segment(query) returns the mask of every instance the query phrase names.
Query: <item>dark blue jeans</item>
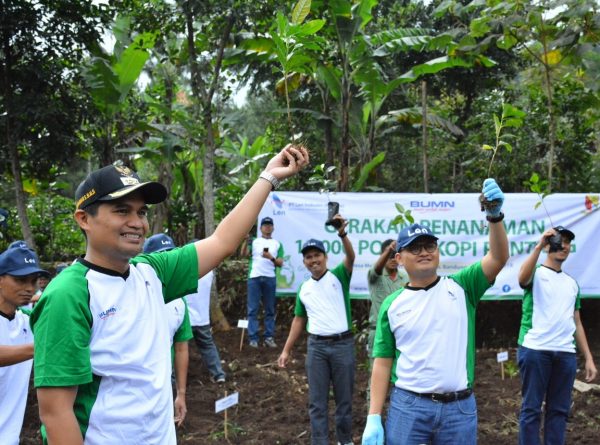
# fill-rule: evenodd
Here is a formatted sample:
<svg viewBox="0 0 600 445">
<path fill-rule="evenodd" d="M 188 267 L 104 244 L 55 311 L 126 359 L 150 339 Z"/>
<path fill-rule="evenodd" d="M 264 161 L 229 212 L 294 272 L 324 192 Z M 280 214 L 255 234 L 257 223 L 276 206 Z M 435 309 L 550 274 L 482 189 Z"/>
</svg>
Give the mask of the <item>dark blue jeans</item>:
<svg viewBox="0 0 600 445">
<path fill-rule="evenodd" d="M 221 365 L 220 357 L 212 336 L 209 324 L 205 326 L 193 326 L 192 330 L 195 342 L 201 355 L 202 360 L 207 368 L 210 375 L 215 380 L 221 377 L 226 377 Z"/>
<path fill-rule="evenodd" d="M 540 422 L 543 402 L 546 401 L 544 423 L 544 445 L 565 444 L 566 423 L 570 409 L 572 390 L 576 372 L 576 354 L 567 352 L 535 350 L 520 346 L 518 350 L 518 363 L 520 371 L 522 386 L 522 404 L 520 413 L 519 444 L 524 445 L 540 445 Z"/>
<path fill-rule="evenodd" d="M 350 337 L 339 340 L 324 340 L 309 336 L 307 349 L 306 366 L 309 388 L 309 412 L 311 427 L 311 445 L 329 445 L 328 432 L 328 412 L 329 390 L 332 383 L 336 407 L 335 412 L 336 434 L 338 442 L 343 444 L 352 442 L 352 402 L 355 367 L 355 358 L 354 339 Z"/>
<path fill-rule="evenodd" d="M 420 397 L 407 391 L 394 387 L 391 391 L 388 416 L 385 429 L 386 445 L 418 445 L 422 444 L 443 445 L 475 445 L 477 441 L 477 409 L 474 394 L 465 399 L 447 403 L 443 403 Z"/>
<path fill-rule="evenodd" d="M 259 328 L 258 317 L 261 301 L 264 307 L 265 314 L 264 317 L 264 338 L 274 337 L 276 308 L 276 277 L 256 277 L 248 279 L 248 302 L 247 306 L 248 316 L 248 333 L 249 341 L 258 341 L 259 337 L 258 332 Z"/>
</svg>

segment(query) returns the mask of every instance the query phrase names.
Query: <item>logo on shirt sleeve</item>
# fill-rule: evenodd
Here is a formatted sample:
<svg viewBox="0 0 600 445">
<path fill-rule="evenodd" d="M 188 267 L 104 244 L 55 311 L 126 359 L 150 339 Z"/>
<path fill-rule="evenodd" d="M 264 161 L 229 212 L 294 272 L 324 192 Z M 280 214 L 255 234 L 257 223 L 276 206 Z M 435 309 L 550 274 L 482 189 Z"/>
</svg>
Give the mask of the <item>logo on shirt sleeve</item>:
<svg viewBox="0 0 600 445">
<path fill-rule="evenodd" d="M 101 320 L 104 320 L 116 314 L 117 310 L 117 309 L 114 305 L 109 308 L 99 313 L 98 316 Z"/>
</svg>

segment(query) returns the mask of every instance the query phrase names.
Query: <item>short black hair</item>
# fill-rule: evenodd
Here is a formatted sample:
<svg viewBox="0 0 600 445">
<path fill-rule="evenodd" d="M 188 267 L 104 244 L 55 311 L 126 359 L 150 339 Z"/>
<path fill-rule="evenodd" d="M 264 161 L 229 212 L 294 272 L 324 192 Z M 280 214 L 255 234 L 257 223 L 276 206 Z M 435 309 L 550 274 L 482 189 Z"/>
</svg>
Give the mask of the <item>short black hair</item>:
<svg viewBox="0 0 600 445">
<path fill-rule="evenodd" d="M 95 216 L 94 217 L 98 214 L 98 211 L 99 207 L 104 203 L 101 201 L 96 201 L 82 209 L 80 210 L 82 210 L 91 216 Z M 80 227 L 80 230 L 87 242 L 87 236 L 86 232 L 82 229 Z"/>
<path fill-rule="evenodd" d="M 382 241 L 381 248 L 381 252 L 379 253 L 383 253 L 388 246 L 395 241 L 392 239 L 388 239 L 383 242 Z"/>
</svg>

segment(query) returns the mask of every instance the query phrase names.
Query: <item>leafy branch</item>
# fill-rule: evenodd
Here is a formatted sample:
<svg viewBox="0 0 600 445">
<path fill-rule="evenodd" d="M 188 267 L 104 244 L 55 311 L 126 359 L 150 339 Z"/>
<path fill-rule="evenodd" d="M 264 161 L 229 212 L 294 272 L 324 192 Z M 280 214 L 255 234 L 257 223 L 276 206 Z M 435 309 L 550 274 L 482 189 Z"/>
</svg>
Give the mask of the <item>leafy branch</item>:
<svg viewBox="0 0 600 445">
<path fill-rule="evenodd" d="M 399 224 L 405 225 L 414 223 L 414 219 L 412 215 L 410 210 L 405 209 L 400 203 L 395 203 L 396 210 L 398 211 L 398 215 L 392 220 L 392 225 L 401 225 Z"/>
<path fill-rule="evenodd" d="M 482 146 L 482 150 L 491 150 L 493 154 L 487 171 L 487 177 L 490 177 L 492 167 L 496 156 L 500 147 L 505 147 L 508 152 L 512 152 L 513 146 L 505 140 L 501 139 L 501 135 L 505 138 L 514 138 L 514 135 L 506 133 L 502 135 L 502 131 L 506 128 L 510 127 L 517 128 L 521 126 L 526 113 L 506 103 L 502 103 L 502 114 L 500 118 L 494 113 L 493 115 L 495 131 L 495 145 L 493 146 L 486 144 Z"/>
</svg>

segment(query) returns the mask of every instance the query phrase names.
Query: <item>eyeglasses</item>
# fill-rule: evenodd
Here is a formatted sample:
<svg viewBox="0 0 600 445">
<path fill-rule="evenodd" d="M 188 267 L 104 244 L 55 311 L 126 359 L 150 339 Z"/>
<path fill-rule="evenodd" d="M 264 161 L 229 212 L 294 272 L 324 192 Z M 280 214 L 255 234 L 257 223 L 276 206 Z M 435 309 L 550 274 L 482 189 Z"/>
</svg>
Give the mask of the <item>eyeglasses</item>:
<svg viewBox="0 0 600 445">
<path fill-rule="evenodd" d="M 428 242 L 416 243 L 411 243 L 406 247 L 401 250 L 406 250 L 414 255 L 419 255 L 424 248 L 427 253 L 434 253 L 438 246 L 436 241 L 429 241 Z"/>
</svg>

